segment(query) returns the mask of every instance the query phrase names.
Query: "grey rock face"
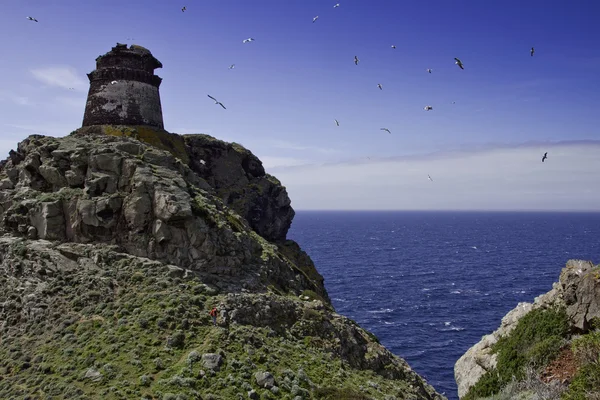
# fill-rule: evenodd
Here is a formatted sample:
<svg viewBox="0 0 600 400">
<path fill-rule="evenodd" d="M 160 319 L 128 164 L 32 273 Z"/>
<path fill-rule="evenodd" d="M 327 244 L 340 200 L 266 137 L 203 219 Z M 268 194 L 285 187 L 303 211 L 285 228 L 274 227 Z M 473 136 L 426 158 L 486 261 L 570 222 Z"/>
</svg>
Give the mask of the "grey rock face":
<svg viewBox="0 0 600 400">
<path fill-rule="evenodd" d="M 224 203 L 246 219 L 251 227 L 260 235 L 270 241 L 284 241 L 295 213 L 291 206 L 291 202 L 286 190 L 277 179 L 265 173 L 261 161 L 248 150 L 237 144 L 224 142 L 207 135 L 184 135 L 188 149 L 191 162 L 190 167 L 210 184 Z"/>
<path fill-rule="evenodd" d="M 561 272 L 560 279 L 565 305 L 567 306 L 567 314 L 572 322 L 572 326 L 577 330 L 583 332 L 587 332 L 590 328 L 590 321 L 594 318 L 600 318 L 600 268 L 589 261 L 577 260 L 570 260 Z"/>
<path fill-rule="evenodd" d="M 252 232 L 247 221 L 225 206 L 208 183 L 170 153 L 129 138 L 79 134 L 59 139 L 34 135 L 19 144 L 17 154 L 4 163 L 1 173 L 10 184 L 0 191 L 0 229 L 22 236 L 83 243 L 105 243 L 119 246 L 129 254 L 157 260 L 208 277 L 218 277 L 221 286 L 243 286 L 249 290 L 272 284 L 300 292 L 308 288 L 327 297 L 320 274 L 313 271 L 309 279 L 286 258 L 278 254 L 277 247 Z"/>
</svg>

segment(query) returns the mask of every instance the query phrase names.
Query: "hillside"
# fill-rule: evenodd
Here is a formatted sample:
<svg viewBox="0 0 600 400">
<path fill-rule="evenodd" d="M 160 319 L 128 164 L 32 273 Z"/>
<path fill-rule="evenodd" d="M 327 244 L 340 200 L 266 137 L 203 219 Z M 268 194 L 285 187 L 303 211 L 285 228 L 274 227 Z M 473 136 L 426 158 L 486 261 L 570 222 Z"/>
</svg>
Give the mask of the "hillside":
<svg viewBox="0 0 600 400">
<path fill-rule="evenodd" d="M 0 398 L 47 399 L 324 399 L 444 399 L 402 360 L 380 345 L 376 337 L 351 320 L 335 312 L 320 275 L 308 255 L 286 236 L 294 215 L 287 192 L 276 178 L 266 174 L 259 159 L 239 144 L 226 143 L 206 135 L 178 135 L 147 127 L 96 126 L 83 128 L 61 139 L 34 135 L 21 142 L 0 165 Z M 220 312 L 214 327 L 208 311 L 216 306 Z"/>
</svg>

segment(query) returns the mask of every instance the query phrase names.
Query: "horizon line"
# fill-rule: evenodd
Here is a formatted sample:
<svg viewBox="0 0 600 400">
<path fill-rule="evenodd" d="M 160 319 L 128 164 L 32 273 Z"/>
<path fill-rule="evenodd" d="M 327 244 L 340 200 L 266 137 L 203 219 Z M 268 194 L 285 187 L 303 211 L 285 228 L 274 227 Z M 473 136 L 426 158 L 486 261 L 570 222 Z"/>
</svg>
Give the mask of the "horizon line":
<svg viewBox="0 0 600 400">
<path fill-rule="evenodd" d="M 549 210 L 543 209 L 478 209 L 474 210 L 456 209 L 294 209 L 295 212 L 434 212 L 438 213 L 442 212 L 455 213 L 479 213 L 483 212 L 488 213 L 588 213 L 600 213 L 600 209 L 587 209 L 581 210 L 559 209 L 553 209 Z"/>
</svg>

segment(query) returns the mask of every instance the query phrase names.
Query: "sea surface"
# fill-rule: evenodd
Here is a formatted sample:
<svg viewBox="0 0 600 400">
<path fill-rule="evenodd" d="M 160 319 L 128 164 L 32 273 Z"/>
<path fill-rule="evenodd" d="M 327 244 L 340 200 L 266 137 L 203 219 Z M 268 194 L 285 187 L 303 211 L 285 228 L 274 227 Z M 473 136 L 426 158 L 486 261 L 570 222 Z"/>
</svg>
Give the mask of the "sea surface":
<svg viewBox="0 0 600 400">
<path fill-rule="evenodd" d="M 470 347 L 499 327 L 502 317 L 520 302 L 533 302 L 535 297 L 549 291 L 568 259 L 586 259 L 600 264 L 600 213 L 430 212 L 378 212 L 298 211 L 294 219 L 288 237 L 298 242 L 311 257 L 325 280 L 325 286 L 338 312 L 357 321 L 362 327 L 374 333 L 387 348 L 407 361 L 412 368 L 449 399 L 458 399 L 453 370 L 455 362 Z"/>
</svg>

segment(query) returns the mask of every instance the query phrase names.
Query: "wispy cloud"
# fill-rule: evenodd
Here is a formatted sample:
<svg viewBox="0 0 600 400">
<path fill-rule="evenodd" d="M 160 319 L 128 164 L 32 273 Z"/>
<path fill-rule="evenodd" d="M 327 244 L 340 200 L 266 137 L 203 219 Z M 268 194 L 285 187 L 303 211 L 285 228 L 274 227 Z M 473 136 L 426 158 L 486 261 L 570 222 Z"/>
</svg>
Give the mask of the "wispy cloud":
<svg viewBox="0 0 600 400">
<path fill-rule="evenodd" d="M 557 143 L 550 145 L 533 144 L 442 154 L 339 163 L 335 164 L 286 167 L 281 167 L 272 172 L 286 186 L 296 209 L 458 209 L 466 210 L 487 209 L 600 210 L 597 200 L 600 196 L 600 160 L 597 155 L 600 150 L 600 141 L 581 143 Z M 541 155 L 548 150 L 548 159 L 542 164 Z M 433 178 L 433 182 L 428 180 L 428 174 Z"/>
<path fill-rule="evenodd" d="M 43 83 L 51 86 L 55 86 L 67 89 L 73 88 L 74 90 L 85 91 L 88 89 L 88 82 L 84 79 L 82 75 L 77 72 L 75 68 L 68 66 L 50 66 L 46 67 L 31 69 L 30 71 L 34 77 Z"/>
<path fill-rule="evenodd" d="M 6 91 L 0 91 L 0 101 L 6 101 L 11 102 L 18 105 L 25 106 L 30 106 L 34 104 L 29 98 L 29 97 L 18 95 L 14 93 Z"/>
<path fill-rule="evenodd" d="M 300 151 L 307 152 L 305 151 L 327 154 L 339 153 L 341 150 L 336 149 L 314 146 L 308 146 L 292 142 L 279 140 L 271 141 L 271 147 L 282 149 Z"/>
<path fill-rule="evenodd" d="M 49 123 L 47 124 L 39 124 L 41 125 L 33 124 L 4 124 L 4 126 L 20 131 L 18 135 L 20 136 L 24 135 L 37 134 L 60 137 L 68 135 L 72 131 L 80 127 L 81 126 L 75 126 L 63 124 L 53 124 Z M 5 136 L 1 131 L 2 136 Z"/>
</svg>

